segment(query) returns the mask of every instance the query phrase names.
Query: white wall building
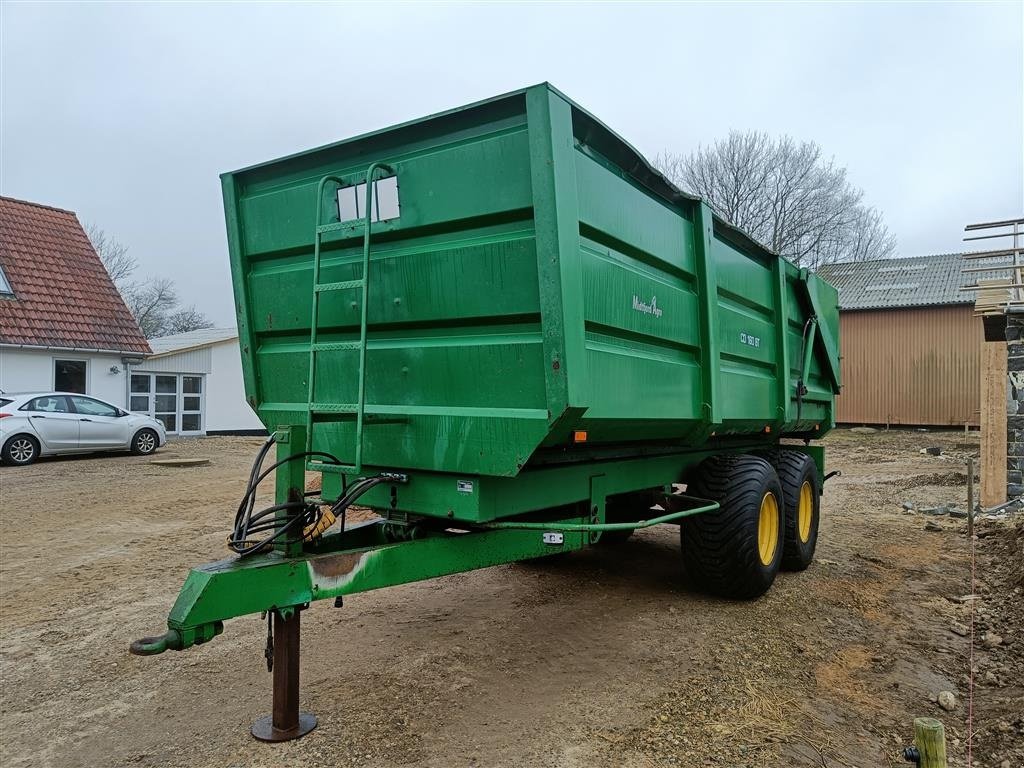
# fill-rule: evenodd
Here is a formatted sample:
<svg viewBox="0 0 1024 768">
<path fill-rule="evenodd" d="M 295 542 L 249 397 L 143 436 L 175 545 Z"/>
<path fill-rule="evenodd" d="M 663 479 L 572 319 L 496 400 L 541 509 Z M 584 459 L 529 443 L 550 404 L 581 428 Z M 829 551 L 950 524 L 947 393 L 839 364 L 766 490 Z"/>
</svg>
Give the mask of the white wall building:
<svg viewBox="0 0 1024 768">
<path fill-rule="evenodd" d="M 126 409 L 128 383 L 125 360 L 143 360 L 143 355 L 127 356 L 122 352 L 107 352 L 66 348 L 52 348 L 0 346 L 0 390 L 5 392 L 54 391 L 69 391 L 87 394 Z"/>
<path fill-rule="evenodd" d="M 5 392 L 62 391 L 87 394 L 126 408 L 128 383 L 127 365 L 140 362 L 152 351 L 97 255 L 73 212 L 0 196 L 0 390 Z"/>
<path fill-rule="evenodd" d="M 181 435 L 266 433 L 265 428 L 245 400 L 238 336 L 236 328 L 213 328 L 168 336 L 149 340 L 154 354 L 130 369 L 130 392 L 128 410 L 147 413 L 163 422 L 168 432 Z"/>
</svg>

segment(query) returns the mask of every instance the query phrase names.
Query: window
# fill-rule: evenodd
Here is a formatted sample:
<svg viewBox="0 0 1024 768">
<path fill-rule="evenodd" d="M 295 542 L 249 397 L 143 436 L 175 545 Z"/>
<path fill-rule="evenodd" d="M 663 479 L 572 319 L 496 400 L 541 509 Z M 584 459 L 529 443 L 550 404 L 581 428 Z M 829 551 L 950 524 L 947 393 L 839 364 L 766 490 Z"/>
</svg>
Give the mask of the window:
<svg viewBox="0 0 1024 768">
<path fill-rule="evenodd" d="M 178 432 L 177 407 L 178 375 L 155 375 L 154 417 L 163 423 L 168 432 Z"/>
<path fill-rule="evenodd" d="M 400 209 L 397 176 L 391 176 L 376 180 L 373 184 L 373 197 L 371 201 L 371 222 L 384 221 L 400 217 Z M 344 222 L 365 219 L 365 214 L 366 182 L 340 188 L 337 193 L 339 221 Z"/>
<path fill-rule="evenodd" d="M 152 384 L 152 376 L 149 374 L 132 374 L 130 384 L 130 395 L 129 410 L 135 412 L 139 412 L 147 414 L 151 412 L 150 404 L 151 400 Z"/>
<path fill-rule="evenodd" d="M 119 411 L 111 405 L 85 397 L 72 397 L 71 399 L 75 409 L 78 413 L 85 415 L 105 416 L 114 417 L 118 415 Z"/>
<path fill-rule="evenodd" d="M 200 432 L 202 428 L 202 390 L 203 380 L 202 376 L 196 376 L 182 375 L 181 421 L 181 433 Z"/>
<path fill-rule="evenodd" d="M 0 296 L 9 297 L 13 297 L 13 289 L 4 271 L 2 266 L 0 266 Z"/>
<path fill-rule="evenodd" d="M 196 374 L 173 374 L 133 372 L 129 384 L 129 406 L 131 411 L 147 414 L 162 422 L 169 433 L 185 434 L 202 433 L 204 424 L 205 394 L 204 376 Z"/>
<path fill-rule="evenodd" d="M 83 360 L 65 360 L 55 359 L 54 364 L 54 389 L 62 392 L 87 393 L 86 380 L 87 362 Z"/>
<path fill-rule="evenodd" d="M 19 410 L 44 412 L 49 413 L 70 413 L 71 411 L 66 398 L 62 396 L 46 396 L 42 397 L 38 397 L 30 401 Z"/>
</svg>

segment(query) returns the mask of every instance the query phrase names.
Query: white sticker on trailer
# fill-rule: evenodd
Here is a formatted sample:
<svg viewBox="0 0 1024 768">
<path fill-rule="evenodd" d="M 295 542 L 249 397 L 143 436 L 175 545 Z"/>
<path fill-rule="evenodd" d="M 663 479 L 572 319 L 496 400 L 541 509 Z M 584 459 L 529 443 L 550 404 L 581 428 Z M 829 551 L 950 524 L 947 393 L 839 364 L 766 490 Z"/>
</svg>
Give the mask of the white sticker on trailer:
<svg viewBox="0 0 1024 768">
<path fill-rule="evenodd" d="M 474 490 L 474 485 L 472 481 L 464 480 L 457 480 L 457 492 L 462 493 L 472 494 Z"/>
</svg>

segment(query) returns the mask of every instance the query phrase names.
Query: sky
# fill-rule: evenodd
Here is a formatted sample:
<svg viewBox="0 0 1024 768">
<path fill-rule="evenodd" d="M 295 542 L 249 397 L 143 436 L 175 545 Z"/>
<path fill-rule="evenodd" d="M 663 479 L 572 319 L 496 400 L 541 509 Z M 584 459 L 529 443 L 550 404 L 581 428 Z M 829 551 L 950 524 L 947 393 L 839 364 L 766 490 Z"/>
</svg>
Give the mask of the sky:
<svg viewBox="0 0 1024 768">
<path fill-rule="evenodd" d="M 730 129 L 757 130 L 818 142 L 883 214 L 904 256 L 963 250 L 963 225 L 1024 214 L 1024 2 L 918 3 L 399 4 L 205 3 L 29 3 L 0 1 L 0 194 L 69 209 L 128 247 L 140 264 L 139 274 L 171 277 L 186 304 L 194 304 L 220 326 L 234 323 L 219 174 L 548 80 L 651 158 L 664 150 L 683 154 L 726 135 Z"/>
</svg>

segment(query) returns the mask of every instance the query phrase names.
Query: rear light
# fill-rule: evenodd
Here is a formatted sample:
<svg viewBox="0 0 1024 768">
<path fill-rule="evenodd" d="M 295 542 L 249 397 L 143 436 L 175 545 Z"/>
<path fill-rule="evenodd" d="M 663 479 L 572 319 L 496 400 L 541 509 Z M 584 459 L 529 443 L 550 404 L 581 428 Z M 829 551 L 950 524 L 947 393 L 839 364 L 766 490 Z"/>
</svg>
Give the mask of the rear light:
<svg viewBox="0 0 1024 768">
<path fill-rule="evenodd" d="M 0 412 L 0 419 L 11 416 L 14 414 Z"/>
</svg>

